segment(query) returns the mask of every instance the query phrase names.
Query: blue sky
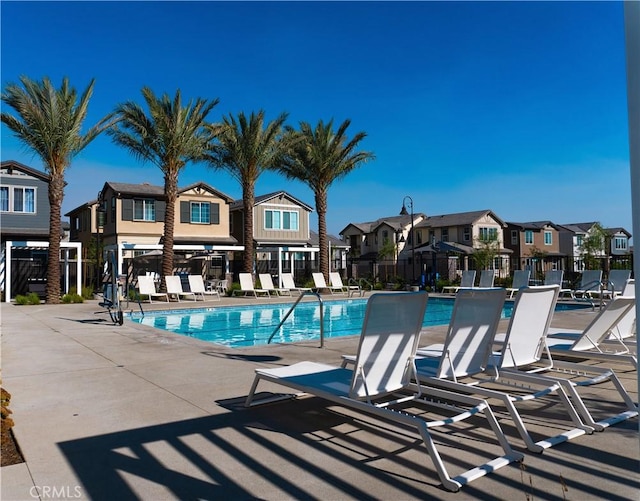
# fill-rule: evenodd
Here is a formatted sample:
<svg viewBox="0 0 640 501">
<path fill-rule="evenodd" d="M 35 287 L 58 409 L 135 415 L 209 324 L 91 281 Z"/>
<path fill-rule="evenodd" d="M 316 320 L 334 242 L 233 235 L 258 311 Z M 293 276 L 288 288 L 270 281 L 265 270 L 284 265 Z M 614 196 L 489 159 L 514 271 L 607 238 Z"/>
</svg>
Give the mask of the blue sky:
<svg viewBox="0 0 640 501">
<path fill-rule="evenodd" d="M 288 111 L 288 123 L 352 120 L 349 133 L 367 132 L 361 146 L 376 157 L 330 188 L 327 220 L 329 232 L 336 235 L 348 224 L 397 215 L 407 194 L 414 200 L 414 211 L 430 215 L 491 209 L 503 220 L 517 222 L 550 220 L 560 224 L 598 220 L 606 227 L 622 226 L 631 231 L 631 211 L 623 6 L 621 2 L 57 2 L 1 2 L 1 78 L 3 87 L 23 75 L 38 79 L 48 75 L 58 87 L 64 75 L 81 92 L 93 77 L 96 81 L 87 124 L 93 124 L 123 100 L 143 101 L 139 90 L 146 84 L 158 94 L 182 91 L 184 98 L 221 99 L 210 115 L 211 122 L 231 113 L 265 110 L 269 119 Z M 67 173 L 64 212 L 95 197 L 105 181 L 163 183 L 159 168 L 139 162 L 104 136 L 91 143 L 75 160 Z M 241 187 L 226 172 L 189 164 L 179 177 L 181 187 L 200 180 L 235 198 L 241 198 Z M 313 193 L 304 185 L 268 172 L 258 179 L 256 196 L 283 189 L 313 207 Z M 43 166 L 2 127 L 1 160 L 15 159 L 38 169 Z M 318 230 L 315 212 L 311 228 Z"/>
</svg>

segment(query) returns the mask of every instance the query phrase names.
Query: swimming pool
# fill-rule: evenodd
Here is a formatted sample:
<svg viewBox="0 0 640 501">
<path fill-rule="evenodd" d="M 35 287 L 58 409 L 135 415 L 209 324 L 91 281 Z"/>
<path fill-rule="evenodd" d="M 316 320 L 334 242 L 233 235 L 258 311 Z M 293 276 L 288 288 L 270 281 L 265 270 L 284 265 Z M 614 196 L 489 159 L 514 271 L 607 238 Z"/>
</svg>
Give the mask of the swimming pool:
<svg viewBox="0 0 640 501">
<path fill-rule="evenodd" d="M 167 310 L 148 312 L 143 315 L 133 313 L 126 315 L 128 320 L 141 324 L 233 348 L 266 345 L 271 334 L 290 309 L 293 303 L 280 303 L 242 306 L 225 306 L 184 310 Z M 367 299 L 350 299 L 323 302 L 324 332 L 325 339 L 360 334 L 366 307 Z M 320 317 L 319 302 L 300 302 L 273 338 L 272 343 L 288 343 L 318 339 L 320 335 L 319 321 Z M 454 302 L 453 298 L 430 297 L 423 323 L 423 327 L 449 324 Z M 509 318 L 513 306 L 513 302 L 506 302 L 502 314 L 503 318 Z M 557 309 L 571 306 L 560 304 Z"/>
</svg>

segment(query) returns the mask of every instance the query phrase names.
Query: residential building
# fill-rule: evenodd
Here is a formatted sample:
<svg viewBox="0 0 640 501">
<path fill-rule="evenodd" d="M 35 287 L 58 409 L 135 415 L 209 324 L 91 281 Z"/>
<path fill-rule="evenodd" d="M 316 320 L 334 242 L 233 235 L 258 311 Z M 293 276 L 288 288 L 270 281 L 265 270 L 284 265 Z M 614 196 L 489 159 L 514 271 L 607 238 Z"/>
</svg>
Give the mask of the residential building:
<svg viewBox="0 0 640 501">
<path fill-rule="evenodd" d="M 253 236 L 256 255 L 255 260 L 255 273 L 270 273 L 278 278 L 283 272 L 292 272 L 296 278 L 305 279 L 317 268 L 317 253 L 319 249 L 316 242 L 312 242 L 309 218 L 313 208 L 285 191 L 278 191 L 255 197 L 253 211 Z M 230 207 L 231 235 L 240 242 L 244 244 L 244 210 L 243 199 L 233 201 Z M 242 260 L 238 256 L 238 264 Z"/>
<path fill-rule="evenodd" d="M 567 269 L 579 273 L 590 267 L 599 266 L 606 272 L 611 266 L 621 268 L 632 269 L 632 249 L 630 245 L 631 234 L 623 228 L 601 228 L 597 222 L 586 222 L 582 223 L 561 224 L 560 245 L 560 250 L 568 255 Z M 599 244 L 589 240 L 600 238 L 598 234 L 601 230 L 603 241 Z M 588 263 L 589 260 L 594 260 L 599 263 Z"/>
<path fill-rule="evenodd" d="M 4 293 L 6 302 L 17 295 L 35 291 L 44 298 L 48 260 L 50 209 L 48 194 L 50 176 L 43 172 L 13 160 L 8 160 L 0 163 L 0 239 L 1 243 L 0 266 L 0 288 Z M 65 293 L 81 282 L 78 266 L 79 246 L 68 244 L 65 240 L 65 225 L 62 225 L 61 242 L 61 288 Z"/>
<path fill-rule="evenodd" d="M 94 242 L 94 248 L 112 252 L 118 268 L 118 274 L 125 274 L 128 280 L 134 280 L 137 275 L 144 272 L 159 273 L 166 212 L 166 200 L 163 187 L 147 184 L 134 184 L 114 182 L 106 182 L 97 198 L 74 209 L 66 214 L 70 219 L 72 241 L 82 241 L 87 248 L 91 248 L 90 242 Z M 177 273 L 201 273 L 212 278 L 225 278 L 229 273 L 230 253 L 243 249 L 230 234 L 230 223 L 229 208 L 233 199 L 205 183 L 199 182 L 179 189 L 174 213 L 174 266 Z M 98 252 L 98 262 L 105 258 L 104 252 Z M 90 258 L 87 252 L 85 259 Z"/>
<path fill-rule="evenodd" d="M 505 247 L 513 252 L 511 259 L 511 269 L 531 270 L 531 279 L 536 280 L 542 280 L 545 270 L 565 270 L 567 255 L 560 251 L 560 236 L 562 228 L 550 221 L 536 221 L 523 223 L 507 222 Z"/>
<path fill-rule="evenodd" d="M 401 276 L 408 280 L 413 278 L 414 266 L 416 278 L 420 269 L 416 253 L 411 251 L 423 243 L 422 234 L 416 231 L 417 225 L 426 218 L 425 214 L 419 213 L 413 215 L 413 222 L 410 214 L 380 218 L 374 221 L 348 224 L 340 233 L 342 239 L 350 248 L 347 256 L 349 277 L 378 277 L 385 281 L 389 281 L 393 276 Z"/>
<path fill-rule="evenodd" d="M 453 280 L 460 276 L 462 271 L 470 269 L 494 269 L 498 277 L 507 276 L 510 272 L 510 258 L 512 251 L 504 246 L 506 223 L 491 210 L 480 210 L 467 212 L 430 216 L 418 224 L 416 228 L 417 237 L 427 243 L 415 250 L 420 256 L 423 283 L 433 283 L 434 278 L 443 278 L 447 280 Z"/>
</svg>

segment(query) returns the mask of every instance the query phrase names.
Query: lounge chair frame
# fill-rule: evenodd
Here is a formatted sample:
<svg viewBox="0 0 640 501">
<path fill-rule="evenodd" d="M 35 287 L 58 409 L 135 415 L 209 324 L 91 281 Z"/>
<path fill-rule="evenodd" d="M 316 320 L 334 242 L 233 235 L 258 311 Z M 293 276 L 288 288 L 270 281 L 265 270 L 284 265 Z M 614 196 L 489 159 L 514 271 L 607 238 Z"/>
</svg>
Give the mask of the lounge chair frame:
<svg viewBox="0 0 640 501">
<path fill-rule="evenodd" d="M 240 289 L 232 291 L 234 296 L 238 295 L 243 294 L 244 296 L 253 295 L 256 299 L 261 296 L 266 297 L 272 297 L 270 292 L 265 289 L 257 289 L 254 287 L 253 278 L 251 273 L 239 273 Z"/>
<path fill-rule="evenodd" d="M 403 425 L 412 427 L 418 432 L 427 449 L 440 480 L 445 488 L 451 491 L 457 491 L 464 485 L 514 461 L 521 461 L 524 455 L 512 449 L 488 403 L 484 400 L 451 392 L 443 389 L 427 388 L 410 383 L 416 378 L 415 366 L 413 362 L 428 296 L 423 291 L 413 293 L 375 294 L 370 297 L 367 307 L 354 370 L 311 362 L 304 362 L 275 369 L 256 369 L 256 375 L 245 403 L 247 407 L 281 399 L 282 395 L 254 402 L 255 392 L 260 381 L 264 380 L 291 388 L 304 394 L 310 394 L 352 409 Z M 429 430 L 433 428 L 451 425 L 480 413 L 484 414 L 490 425 L 504 454 L 454 477 L 450 476 Z M 397 404 L 403 404 L 410 401 L 419 404 L 429 404 L 440 408 L 444 406 L 458 413 L 454 416 L 444 420 L 428 421 L 422 417 L 392 408 Z M 442 403 L 455 401 L 455 405 Z"/>
<path fill-rule="evenodd" d="M 507 410 L 527 448 L 533 452 L 539 453 L 548 448 L 586 433 L 592 433 L 595 429 L 583 421 L 559 381 L 542 379 L 527 373 L 499 373 L 494 365 L 490 367 L 491 350 L 506 292 L 503 288 L 487 290 L 462 290 L 458 293 L 441 358 L 428 357 L 416 360 L 418 378 L 422 383 L 462 393 L 500 401 Z M 556 393 L 575 427 L 559 434 L 536 442 L 531 436 L 516 406 L 517 403 L 533 400 Z M 558 296 L 559 286 L 546 287 L 523 288 L 517 296 L 507 335 L 524 324 L 534 324 L 542 337 L 546 331 Z M 533 299 L 544 299 L 536 302 L 538 306 L 527 311 L 524 320 L 522 313 L 533 294 Z M 497 385 L 518 389 L 518 393 L 511 393 L 501 389 L 495 389 Z M 418 350 L 418 356 L 426 351 Z"/>
<path fill-rule="evenodd" d="M 219 291 L 216 289 L 206 290 L 203 277 L 200 275 L 188 275 L 188 279 L 191 292 L 197 297 L 199 296 L 204 302 L 207 296 L 220 301 L 221 297 Z"/>
</svg>

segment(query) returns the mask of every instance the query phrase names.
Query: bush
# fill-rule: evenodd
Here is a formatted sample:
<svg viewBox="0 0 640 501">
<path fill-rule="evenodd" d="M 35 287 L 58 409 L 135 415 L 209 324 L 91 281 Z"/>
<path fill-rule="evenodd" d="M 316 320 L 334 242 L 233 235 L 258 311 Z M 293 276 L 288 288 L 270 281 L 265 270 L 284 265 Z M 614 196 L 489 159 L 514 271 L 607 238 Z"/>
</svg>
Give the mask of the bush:
<svg viewBox="0 0 640 501">
<path fill-rule="evenodd" d="M 234 292 L 234 291 L 239 290 L 237 291 L 241 290 L 241 287 L 239 283 L 235 282 L 230 285 L 232 286 L 227 289 L 227 296 L 233 296 Z"/>
<path fill-rule="evenodd" d="M 92 287 L 89 287 L 83 286 L 81 292 L 81 297 L 84 299 L 93 299 L 94 296 Z M 70 287 L 69 291 L 69 295 L 78 295 L 76 287 Z"/>
<path fill-rule="evenodd" d="M 14 302 L 18 305 L 40 305 L 40 299 L 37 293 L 33 292 L 26 295 L 17 295 Z"/>
<path fill-rule="evenodd" d="M 83 303 L 84 301 L 83 297 L 76 293 L 68 293 L 70 294 L 65 294 L 62 298 L 62 302 L 66 304 L 75 303 Z"/>
</svg>

